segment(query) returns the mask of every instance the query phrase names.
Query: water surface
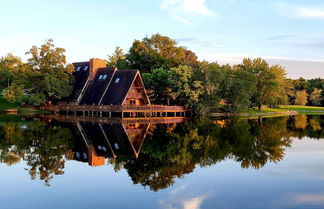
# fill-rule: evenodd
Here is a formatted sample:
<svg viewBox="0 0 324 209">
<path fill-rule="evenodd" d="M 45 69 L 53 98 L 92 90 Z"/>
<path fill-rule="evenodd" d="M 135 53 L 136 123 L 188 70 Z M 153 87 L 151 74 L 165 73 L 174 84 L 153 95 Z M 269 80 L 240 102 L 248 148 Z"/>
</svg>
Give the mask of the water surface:
<svg viewBox="0 0 324 209">
<path fill-rule="evenodd" d="M 127 122 L 119 123 L 115 121 L 98 123 L 93 121 L 82 120 L 65 122 L 47 118 L 0 115 L 0 194 L 1 208 L 11 209 L 16 208 L 140 208 L 196 209 L 223 208 L 324 208 L 324 117 L 303 115 L 271 118 L 258 118 L 250 119 L 242 118 L 186 121 L 182 123 L 135 123 Z"/>
</svg>

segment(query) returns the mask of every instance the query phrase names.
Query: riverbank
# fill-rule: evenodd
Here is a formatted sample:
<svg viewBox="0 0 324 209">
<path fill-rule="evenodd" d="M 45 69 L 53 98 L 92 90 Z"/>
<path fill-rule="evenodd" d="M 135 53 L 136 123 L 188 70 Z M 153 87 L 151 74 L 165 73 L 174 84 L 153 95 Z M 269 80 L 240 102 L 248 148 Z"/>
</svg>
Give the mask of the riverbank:
<svg viewBox="0 0 324 209">
<path fill-rule="evenodd" d="M 324 116 L 324 107 L 305 106 L 291 105 L 282 105 L 284 106 L 280 106 L 277 108 L 272 108 L 264 107 L 261 112 L 258 109 L 254 108 L 249 109 L 248 111 L 236 113 L 212 113 L 211 115 L 216 117 L 217 116 L 280 116 L 287 115 L 308 114 L 314 114 L 319 115 L 323 114 Z"/>
<path fill-rule="evenodd" d="M 2 98 L 0 98 L 0 113 L 7 114 L 22 114 L 47 113 L 47 112 L 35 109 L 36 108 L 30 107 L 23 107 L 18 103 L 13 103 L 9 102 L 6 100 Z"/>
</svg>

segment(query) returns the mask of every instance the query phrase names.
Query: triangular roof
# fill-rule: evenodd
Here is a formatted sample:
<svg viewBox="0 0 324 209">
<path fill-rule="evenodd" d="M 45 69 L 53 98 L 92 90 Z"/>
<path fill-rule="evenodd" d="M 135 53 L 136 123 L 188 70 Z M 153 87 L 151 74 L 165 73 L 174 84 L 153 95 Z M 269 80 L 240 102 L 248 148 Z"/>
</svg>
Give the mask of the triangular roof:
<svg viewBox="0 0 324 209">
<path fill-rule="evenodd" d="M 100 105 L 122 105 L 123 102 L 131 86 L 135 79 L 138 72 L 138 70 L 122 70 L 116 72 L 108 88 L 108 89 L 101 102 Z"/>
<path fill-rule="evenodd" d="M 105 93 L 114 75 L 117 70 L 117 68 L 113 67 L 109 67 L 107 68 L 99 68 L 94 79 L 91 84 L 82 98 L 80 102 L 80 104 L 89 105 L 94 105 L 92 104 L 98 105 L 102 97 Z"/>
</svg>

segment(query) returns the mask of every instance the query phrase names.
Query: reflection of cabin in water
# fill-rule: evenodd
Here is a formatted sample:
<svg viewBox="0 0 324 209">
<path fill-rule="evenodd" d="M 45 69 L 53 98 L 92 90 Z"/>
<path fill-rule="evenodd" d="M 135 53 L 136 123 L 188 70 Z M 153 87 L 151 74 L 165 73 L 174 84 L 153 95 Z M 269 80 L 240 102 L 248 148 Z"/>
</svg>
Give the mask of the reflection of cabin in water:
<svg viewBox="0 0 324 209">
<path fill-rule="evenodd" d="M 149 124 L 117 124 L 95 123 L 78 123 L 73 124 L 71 128 L 73 132 L 75 142 L 74 151 L 74 158 L 79 161 L 87 162 L 92 166 L 100 166 L 105 164 L 105 158 L 115 158 L 118 156 L 132 157 L 137 158 L 143 143 L 144 139 L 149 127 Z"/>
<path fill-rule="evenodd" d="M 75 78 L 75 83 L 71 95 L 63 102 L 61 102 L 57 105 L 44 106 L 43 109 L 83 116 L 114 117 L 139 117 L 143 118 L 148 117 L 184 117 L 187 110 L 181 106 L 174 106 L 152 105 L 151 104 L 146 92 L 139 70 L 119 70 L 114 67 L 106 67 L 106 60 L 92 59 L 88 62 L 83 62 L 73 63 L 75 70 L 74 74 Z"/>
</svg>

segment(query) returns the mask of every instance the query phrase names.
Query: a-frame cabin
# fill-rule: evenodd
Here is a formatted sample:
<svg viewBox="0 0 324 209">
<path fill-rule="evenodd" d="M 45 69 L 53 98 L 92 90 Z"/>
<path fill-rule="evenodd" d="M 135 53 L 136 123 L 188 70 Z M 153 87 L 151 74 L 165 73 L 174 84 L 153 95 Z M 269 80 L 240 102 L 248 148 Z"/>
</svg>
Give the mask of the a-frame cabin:
<svg viewBox="0 0 324 209">
<path fill-rule="evenodd" d="M 114 67 L 106 67 L 106 61 L 98 59 L 91 59 L 90 62 L 73 63 L 76 70 L 74 74 L 76 81 L 71 95 L 68 99 L 78 105 L 149 105 L 150 103 L 140 74 L 138 70 L 119 70 Z"/>
</svg>

